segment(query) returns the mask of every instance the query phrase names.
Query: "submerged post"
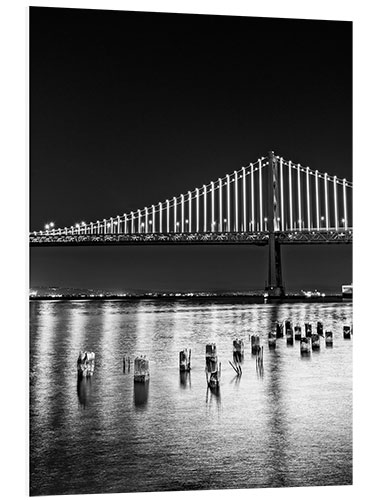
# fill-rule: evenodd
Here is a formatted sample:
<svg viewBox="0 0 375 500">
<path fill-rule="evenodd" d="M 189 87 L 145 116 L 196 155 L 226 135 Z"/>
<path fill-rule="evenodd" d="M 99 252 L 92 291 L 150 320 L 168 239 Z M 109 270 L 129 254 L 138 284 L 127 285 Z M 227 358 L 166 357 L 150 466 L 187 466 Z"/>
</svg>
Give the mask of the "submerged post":
<svg viewBox="0 0 375 500">
<path fill-rule="evenodd" d="M 285 294 L 282 280 L 281 257 L 281 248 L 280 244 L 275 237 L 275 231 L 279 231 L 280 218 L 279 213 L 279 187 L 277 167 L 277 162 L 273 151 L 268 152 L 268 160 L 267 185 L 268 189 L 267 198 L 268 226 L 269 238 L 268 243 L 269 251 L 268 274 L 268 282 L 266 286 L 266 291 L 270 297 L 271 296 L 281 297 Z"/>
</svg>

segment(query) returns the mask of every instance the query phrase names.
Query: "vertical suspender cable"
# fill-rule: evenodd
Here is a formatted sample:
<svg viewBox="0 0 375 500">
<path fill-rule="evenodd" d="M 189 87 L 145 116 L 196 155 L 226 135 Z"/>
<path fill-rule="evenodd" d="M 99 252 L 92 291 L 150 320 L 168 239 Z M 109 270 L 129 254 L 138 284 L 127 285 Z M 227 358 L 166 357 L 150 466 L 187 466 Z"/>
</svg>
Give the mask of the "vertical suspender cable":
<svg viewBox="0 0 375 500">
<path fill-rule="evenodd" d="M 337 176 L 334 176 L 333 182 L 334 192 L 334 204 L 335 222 L 335 230 L 338 231 L 339 227 L 338 215 L 337 196 Z"/>
<path fill-rule="evenodd" d="M 171 232 L 170 231 L 170 204 L 169 200 L 166 200 L 166 207 L 167 229 L 167 233 Z"/>
<path fill-rule="evenodd" d="M 239 210 L 238 203 L 238 174 L 236 170 L 234 173 L 235 192 L 235 231 L 238 232 L 238 208 Z"/>
<path fill-rule="evenodd" d="M 219 231 L 222 232 L 223 230 L 223 226 L 222 221 L 223 223 L 222 210 L 222 180 L 223 179 L 219 178 Z"/>
<path fill-rule="evenodd" d="M 308 229 L 310 232 L 311 226 L 310 205 L 310 171 L 309 167 L 306 167 L 306 182 L 307 202 L 307 223 Z"/>
<path fill-rule="evenodd" d="M 181 194 L 181 232 L 185 232 L 185 224 L 184 203 L 184 196 L 185 195 Z"/>
<path fill-rule="evenodd" d="M 214 188 L 214 182 L 211 182 L 211 231 L 214 232 L 215 230 L 215 207 Z"/>
<path fill-rule="evenodd" d="M 301 191 L 300 172 L 300 164 L 298 164 L 297 167 L 297 175 L 298 195 L 298 225 L 300 231 L 302 228 L 301 209 Z"/>
<path fill-rule="evenodd" d="M 199 230 L 199 190 L 200 189 L 196 188 L 196 231 L 198 234 Z"/>
<path fill-rule="evenodd" d="M 260 203 L 260 207 L 259 205 L 260 211 L 260 231 L 263 231 L 263 205 L 262 186 L 262 171 L 261 160 L 259 160 L 259 187 Z"/>
<path fill-rule="evenodd" d="M 292 164 L 290 160 L 289 163 L 289 212 L 290 222 L 290 226 L 289 230 L 292 231 L 293 229 L 293 208 L 292 189 Z"/>
<path fill-rule="evenodd" d="M 280 207 L 281 229 L 283 232 L 285 227 L 284 222 L 284 192 L 283 173 L 283 158 L 280 158 Z"/>
<path fill-rule="evenodd" d="M 318 170 L 315 170 L 315 187 L 316 207 L 316 212 L 317 230 L 321 229 L 320 228 L 320 208 L 319 191 L 319 187 Z"/>
<path fill-rule="evenodd" d="M 204 205 L 204 218 L 203 222 L 204 226 L 204 232 L 207 232 L 207 190 L 206 185 L 203 185 L 203 189 Z"/>
<path fill-rule="evenodd" d="M 251 229 L 254 233 L 255 229 L 255 210 L 254 203 L 255 205 L 254 194 L 254 167 L 252 163 L 251 164 Z"/>
<path fill-rule="evenodd" d="M 328 202 L 328 190 L 327 177 L 327 173 L 325 173 L 324 176 L 324 181 L 325 199 L 325 209 L 326 227 L 327 232 L 329 228 L 329 221 Z"/>
<path fill-rule="evenodd" d="M 230 200 L 230 178 L 228 174 L 226 175 L 227 187 L 227 231 L 230 232 L 231 228 L 231 222 L 230 217 L 231 219 Z"/>
<path fill-rule="evenodd" d="M 247 209 L 246 190 L 246 172 L 245 167 L 242 168 L 243 182 L 242 184 L 243 188 L 243 231 L 247 231 Z"/>
<path fill-rule="evenodd" d="M 188 214 L 189 219 L 188 224 L 188 232 L 191 233 L 192 225 L 192 195 L 190 190 L 188 193 L 188 208 L 189 216 Z"/>
<path fill-rule="evenodd" d="M 348 228 L 347 210 L 347 206 L 346 187 L 346 179 L 343 179 L 343 196 L 344 214 L 344 229 L 347 230 Z"/>
</svg>

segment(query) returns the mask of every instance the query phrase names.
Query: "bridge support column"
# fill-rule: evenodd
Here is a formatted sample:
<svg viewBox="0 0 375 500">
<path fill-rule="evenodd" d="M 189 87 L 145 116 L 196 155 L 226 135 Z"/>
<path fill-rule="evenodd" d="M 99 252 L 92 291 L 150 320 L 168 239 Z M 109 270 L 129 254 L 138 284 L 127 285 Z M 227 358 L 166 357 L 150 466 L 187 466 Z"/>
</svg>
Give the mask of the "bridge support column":
<svg viewBox="0 0 375 500">
<path fill-rule="evenodd" d="M 275 233 L 270 233 L 268 246 L 269 250 L 268 265 L 268 282 L 266 286 L 266 292 L 271 296 L 281 297 L 285 295 L 282 279 L 281 248 L 280 244 L 275 237 Z"/>
<path fill-rule="evenodd" d="M 279 214 L 279 187 L 277 167 L 277 162 L 274 154 L 272 151 L 268 153 L 267 200 L 267 209 L 269 233 L 269 241 L 268 245 L 269 249 L 268 276 L 268 282 L 266 286 L 266 291 L 270 296 L 281 297 L 285 295 L 282 279 L 281 258 L 281 251 L 280 244 L 276 238 L 275 231 L 280 231 L 279 224 L 280 219 Z"/>
</svg>

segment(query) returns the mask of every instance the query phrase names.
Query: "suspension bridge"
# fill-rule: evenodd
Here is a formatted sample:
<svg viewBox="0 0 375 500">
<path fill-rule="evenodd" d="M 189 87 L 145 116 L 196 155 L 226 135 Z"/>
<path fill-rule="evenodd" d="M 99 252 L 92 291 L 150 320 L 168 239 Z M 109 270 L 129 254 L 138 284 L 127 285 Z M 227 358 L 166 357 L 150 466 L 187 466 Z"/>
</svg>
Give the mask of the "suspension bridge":
<svg viewBox="0 0 375 500">
<path fill-rule="evenodd" d="M 287 244 L 352 244 L 352 183 L 277 156 L 272 151 L 254 162 L 203 186 L 142 209 L 89 223 L 83 222 L 62 228 L 48 227 L 44 230 L 29 233 L 30 246 L 73 246 L 96 245 L 205 244 L 248 244 L 268 246 L 268 279 L 266 289 L 269 295 L 284 296 L 281 259 L 281 246 Z"/>
</svg>

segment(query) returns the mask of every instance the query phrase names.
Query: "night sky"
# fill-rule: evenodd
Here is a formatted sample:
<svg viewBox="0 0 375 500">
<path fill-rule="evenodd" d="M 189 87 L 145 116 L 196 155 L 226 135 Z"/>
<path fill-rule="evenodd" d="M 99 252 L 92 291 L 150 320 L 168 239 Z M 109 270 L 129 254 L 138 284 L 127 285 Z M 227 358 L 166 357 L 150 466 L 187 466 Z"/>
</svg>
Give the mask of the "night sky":
<svg viewBox="0 0 375 500">
<path fill-rule="evenodd" d="M 54 221 L 57 227 L 69 226 L 81 221 L 90 222 L 142 208 L 195 188 L 242 167 L 271 151 L 306 166 L 352 181 L 352 23 L 344 22 L 122 12 L 31 7 L 30 12 L 30 230 L 41 230 L 47 222 Z M 112 291 L 201 290 L 243 291 L 263 288 L 267 275 L 267 249 L 254 247 L 125 247 L 32 248 L 30 256 L 30 285 L 107 289 Z M 287 291 L 311 288 L 338 290 L 342 284 L 352 281 L 352 246 L 282 247 L 284 281 Z"/>
</svg>

